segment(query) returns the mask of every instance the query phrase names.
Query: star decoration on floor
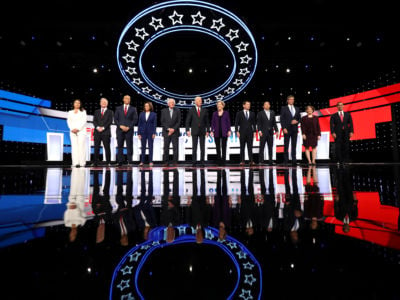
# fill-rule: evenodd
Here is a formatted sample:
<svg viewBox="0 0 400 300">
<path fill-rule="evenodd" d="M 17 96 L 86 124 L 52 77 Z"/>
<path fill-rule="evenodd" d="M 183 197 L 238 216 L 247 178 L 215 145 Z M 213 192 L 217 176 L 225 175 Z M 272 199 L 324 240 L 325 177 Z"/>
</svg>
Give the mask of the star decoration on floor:
<svg viewBox="0 0 400 300">
<path fill-rule="evenodd" d="M 244 269 L 252 270 L 254 266 L 254 265 L 249 262 L 248 262 L 244 264 L 243 265 Z"/>
<path fill-rule="evenodd" d="M 254 285 L 252 284 L 257 281 L 256 278 L 252 275 L 254 274 L 249 274 L 251 275 L 244 275 L 245 277 L 244 283 L 247 284 L 249 284 L 250 286 Z"/>
<path fill-rule="evenodd" d="M 147 86 L 142 88 L 142 92 L 145 93 L 149 94 L 152 90 L 153 89 L 151 89 Z"/>
<path fill-rule="evenodd" d="M 245 76 L 251 72 L 247 69 L 249 68 L 242 68 L 241 70 L 240 68 L 239 75 Z"/>
<path fill-rule="evenodd" d="M 156 32 L 159 28 L 164 28 L 163 24 L 162 23 L 162 19 L 157 19 L 152 16 L 152 21 L 148 24 L 153 27 Z"/>
<path fill-rule="evenodd" d="M 214 238 L 214 237 L 213 233 L 209 230 L 205 230 L 205 237 L 206 239 L 210 239 L 210 240 Z"/>
<path fill-rule="evenodd" d="M 117 286 L 122 292 L 125 288 L 129 288 L 130 287 L 129 282 L 131 280 L 121 280 L 119 284 Z"/>
<path fill-rule="evenodd" d="M 131 67 L 126 67 L 128 68 L 124 70 L 131 75 L 136 74 L 137 74 L 136 69 L 137 68 Z"/>
<path fill-rule="evenodd" d="M 124 43 L 128 46 L 128 50 L 132 50 L 137 51 L 137 47 L 139 47 L 139 44 L 136 44 L 132 39 L 130 42 L 126 42 Z"/>
<path fill-rule="evenodd" d="M 173 14 L 169 16 L 168 16 L 171 20 L 172 21 L 172 25 L 179 24 L 183 24 L 182 22 L 183 14 L 179 14 L 174 10 Z"/>
<path fill-rule="evenodd" d="M 218 101 L 222 100 L 224 97 L 224 95 L 223 94 L 219 94 L 214 97 L 218 100 L 216 101 Z"/>
<path fill-rule="evenodd" d="M 243 79 L 234 79 L 236 80 L 232 83 L 237 86 L 242 85 L 243 85 Z"/>
<path fill-rule="evenodd" d="M 139 249 L 143 250 L 146 250 L 150 248 L 151 248 L 150 245 L 147 244 L 140 247 L 142 248 Z"/>
<path fill-rule="evenodd" d="M 235 89 L 231 87 L 230 87 L 226 89 L 225 88 L 224 93 L 229 94 L 230 94 L 234 93 Z"/>
<path fill-rule="evenodd" d="M 192 25 L 199 24 L 200 26 L 204 26 L 202 25 L 203 21 L 207 18 L 206 17 L 201 15 L 200 11 L 198 11 L 197 14 L 193 15 L 191 15 L 192 19 Z"/>
<path fill-rule="evenodd" d="M 152 95 L 154 96 L 153 97 L 158 100 L 160 100 L 162 97 L 163 96 L 157 93 Z"/>
<path fill-rule="evenodd" d="M 213 23 L 211 27 L 209 28 L 214 29 L 216 29 L 218 32 L 222 29 L 221 28 L 225 27 L 225 23 L 224 25 L 223 20 L 221 17 L 220 19 L 216 20 L 213 19 Z"/>
<path fill-rule="evenodd" d="M 123 273 L 123 275 L 129 274 L 133 274 L 131 272 L 133 268 L 134 267 L 130 266 L 127 265 L 123 268 L 119 270 Z"/>
<path fill-rule="evenodd" d="M 132 295 L 132 293 L 128 293 L 130 294 L 121 295 L 121 300 L 135 300 L 135 299 Z"/>
<path fill-rule="evenodd" d="M 240 293 L 239 298 L 241 298 L 245 300 L 248 300 L 253 299 L 252 294 L 251 296 L 251 291 L 249 290 L 242 289 L 241 291 L 241 295 Z"/>
<path fill-rule="evenodd" d="M 237 253 L 237 254 L 240 260 L 241 259 L 246 259 L 247 255 L 245 252 L 241 251 L 240 251 L 238 252 Z"/>
<path fill-rule="evenodd" d="M 233 242 L 226 243 L 226 245 L 231 249 L 237 248 L 237 244 Z"/>
<path fill-rule="evenodd" d="M 130 258 L 129 262 L 130 260 L 130 262 L 135 261 L 136 263 L 138 259 L 142 254 L 140 252 L 136 252 L 134 253 L 129 256 Z"/>
<path fill-rule="evenodd" d="M 143 83 L 143 81 L 139 78 L 134 78 L 132 81 L 134 84 L 139 85 Z"/>
<path fill-rule="evenodd" d="M 150 35 L 146 32 L 144 27 L 140 29 L 136 28 L 135 27 L 136 34 L 134 35 L 142 39 L 143 41 L 147 35 L 148 36 Z"/>
</svg>

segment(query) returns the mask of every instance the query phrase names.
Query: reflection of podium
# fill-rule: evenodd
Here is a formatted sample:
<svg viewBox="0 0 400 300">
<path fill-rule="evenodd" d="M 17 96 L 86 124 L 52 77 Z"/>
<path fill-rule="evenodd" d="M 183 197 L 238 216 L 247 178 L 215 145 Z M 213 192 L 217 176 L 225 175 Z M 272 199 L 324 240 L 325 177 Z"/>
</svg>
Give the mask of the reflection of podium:
<svg viewBox="0 0 400 300">
<path fill-rule="evenodd" d="M 63 153 L 64 133 L 47 132 L 47 161 L 62 161 L 63 159 Z"/>
</svg>

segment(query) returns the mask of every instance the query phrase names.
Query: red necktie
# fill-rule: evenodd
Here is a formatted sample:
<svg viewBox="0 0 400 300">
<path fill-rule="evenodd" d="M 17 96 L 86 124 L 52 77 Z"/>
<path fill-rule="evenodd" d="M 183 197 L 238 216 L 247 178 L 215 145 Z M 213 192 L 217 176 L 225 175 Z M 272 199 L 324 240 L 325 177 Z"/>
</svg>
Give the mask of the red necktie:
<svg viewBox="0 0 400 300">
<path fill-rule="evenodd" d="M 198 107 L 197 111 L 199 118 L 200 116 L 200 109 Z"/>
<path fill-rule="evenodd" d="M 126 117 L 127 111 L 127 106 L 125 104 L 124 113 Z"/>
<path fill-rule="evenodd" d="M 341 122 L 343 122 L 343 112 L 341 112 L 340 115 Z"/>
<path fill-rule="evenodd" d="M 104 114 L 104 110 L 102 108 L 101 112 L 101 116 L 102 118 Z"/>
</svg>

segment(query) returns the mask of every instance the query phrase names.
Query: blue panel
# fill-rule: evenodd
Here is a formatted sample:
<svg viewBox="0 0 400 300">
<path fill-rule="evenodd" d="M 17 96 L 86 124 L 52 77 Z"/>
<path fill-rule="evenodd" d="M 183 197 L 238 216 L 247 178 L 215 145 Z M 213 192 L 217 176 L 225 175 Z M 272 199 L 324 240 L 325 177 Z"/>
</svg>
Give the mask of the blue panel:
<svg viewBox="0 0 400 300">
<path fill-rule="evenodd" d="M 3 126 L 3 140 L 6 141 L 26 142 L 35 143 L 47 143 L 47 137 L 46 132 L 48 132 L 44 130 L 40 130 L 25 128 L 7 126 Z"/>
<path fill-rule="evenodd" d="M 50 108 L 51 106 L 51 101 L 38 98 L 36 98 L 24 95 L 14 93 L 2 90 L 0 90 L 0 98 L 7 99 L 20 102 Z"/>
<path fill-rule="evenodd" d="M 34 113 L 39 114 L 38 108 L 34 106 L 27 105 L 9 101 L 4 100 L 0 100 L 0 107 L 2 108 L 25 112 L 30 113 Z"/>
</svg>

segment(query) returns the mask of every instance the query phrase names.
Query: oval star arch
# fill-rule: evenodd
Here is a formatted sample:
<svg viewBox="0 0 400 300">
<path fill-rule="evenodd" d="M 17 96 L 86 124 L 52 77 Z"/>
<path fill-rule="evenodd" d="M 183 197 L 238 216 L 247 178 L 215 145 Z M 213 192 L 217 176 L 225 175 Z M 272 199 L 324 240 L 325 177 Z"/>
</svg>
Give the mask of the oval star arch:
<svg viewBox="0 0 400 300">
<path fill-rule="evenodd" d="M 220 100 L 227 101 L 238 95 L 248 84 L 254 75 L 258 59 L 256 44 L 253 36 L 247 26 L 235 15 L 229 11 L 217 5 L 201 1 L 192 0 L 186 1 L 176 0 L 156 4 L 144 10 L 135 16 L 127 25 L 122 32 L 117 47 L 117 64 L 124 79 L 134 90 L 149 100 L 166 105 L 167 98 L 175 98 L 177 107 L 186 108 L 192 107 L 194 97 L 199 96 L 203 97 L 204 106 L 210 106 Z M 143 68 L 142 59 L 147 47 L 157 39 L 168 34 L 182 31 L 190 31 L 204 34 L 216 39 L 228 48 L 233 60 L 233 64 L 230 75 L 218 86 L 208 91 L 204 91 L 195 95 L 190 93 L 182 94 L 172 92 L 160 87 L 147 76 Z"/>
</svg>

